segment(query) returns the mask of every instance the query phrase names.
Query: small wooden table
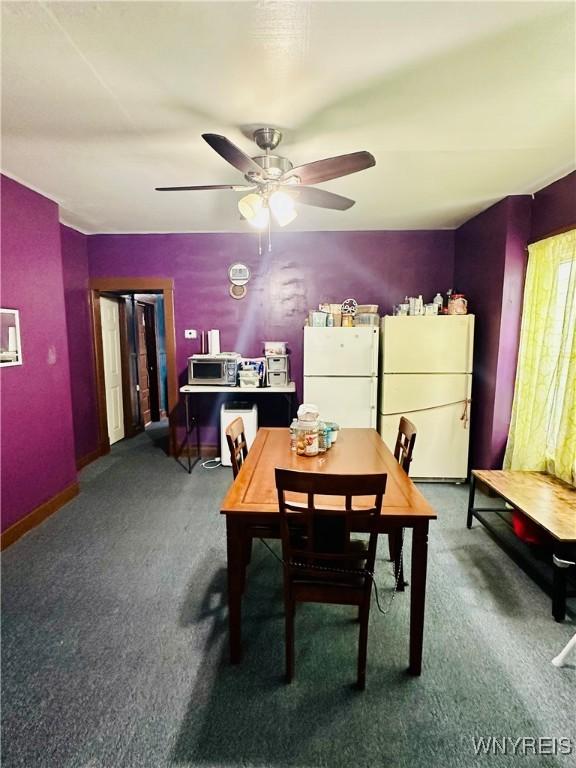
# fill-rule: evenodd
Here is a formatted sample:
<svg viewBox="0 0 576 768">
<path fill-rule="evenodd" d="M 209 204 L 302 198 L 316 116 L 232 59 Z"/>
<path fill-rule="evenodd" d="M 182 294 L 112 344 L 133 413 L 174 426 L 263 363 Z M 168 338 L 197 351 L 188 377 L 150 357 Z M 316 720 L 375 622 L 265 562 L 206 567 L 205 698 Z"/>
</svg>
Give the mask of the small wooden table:
<svg viewBox="0 0 576 768">
<path fill-rule="evenodd" d="M 544 472 L 505 470 L 472 470 L 467 521 L 467 527 L 471 528 L 473 516 L 489 529 L 489 525 L 476 513 L 495 512 L 502 511 L 492 507 L 482 508 L 474 506 L 476 484 L 477 480 L 495 492 L 513 507 L 524 514 L 535 524 L 550 536 L 553 543 L 553 572 L 552 613 L 556 621 L 564 621 L 566 609 L 566 569 L 575 565 L 573 552 L 576 541 L 576 488 Z"/>
<path fill-rule="evenodd" d="M 289 449 L 289 429 L 262 428 L 258 432 L 247 458 L 223 502 L 221 513 L 226 515 L 227 537 L 230 652 L 232 664 L 241 661 L 241 603 L 245 580 L 245 549 L 247 537 L 252 535 L 251 530 L 261 525 L 271 530 L 280 538 L 278 505 L 274 471 L 276 467 L 334 474 L 387 473 L 387 484 L 378 531 L 384 533 L 400 528 L 412 528 L 410 632 L 409 671 L 416 676 L 421 673 L 426 582 L 428 527 L 429 521 L 437 518 L 436 514 L 394 458 L 391 452 L 374 429 L 344 429 L 340 431 L 337 441 L 329 451 L 316 457 L 298 456 Z M 335 502 L 327 496 L 325 503 Z M 370 499 L 364 502 L 370 507 Z"/>
</svg>

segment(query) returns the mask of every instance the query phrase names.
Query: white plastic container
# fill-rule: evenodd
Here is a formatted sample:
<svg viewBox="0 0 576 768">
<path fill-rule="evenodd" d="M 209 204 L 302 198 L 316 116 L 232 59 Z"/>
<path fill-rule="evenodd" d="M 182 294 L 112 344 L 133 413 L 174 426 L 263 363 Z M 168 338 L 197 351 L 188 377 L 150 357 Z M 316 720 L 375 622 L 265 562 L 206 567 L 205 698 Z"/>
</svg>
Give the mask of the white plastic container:
<svg viewBox="0 0 576 768">
<path fill-rule="evenodd" d="M 354 317 L 354 326 L 360 326 L 364 325 L 378 327 L 380 318 L 378 314 L 370 313 L 357 313 Z"/>
<path fill-rule="evenodd" d="M 281 355 L 286 355 L 286 348 L 287 342 L 283 341 L 264 341 L 264 350 L 266 356 Z"/>
<path fill-rule="evenodd" d="M 277 356 L 267 356 L 267 367 L 268 371 L 288 371 L 288 355 L 279 355 Z"/>
<path fill-rule="evenodd" d="M 308 317 L 309 325 L 313 327 L 325 327 L 327 319 L 327 313 L 320 311 L 310 310 Z"/>
<path fill-rule="evenodd" d="M 287 386 L 288 382 L 288 376 L 287 371 L 268 371 L 267 376 L 268 382 L 268 386 L 273 387 L 283 387 Z"/>
<path fill-rule="evenodd" d="M 239 384 L 240 388 L 258 388 L 260 385 L 260 377 L 257 371 L 239 371 Z"/>
</svg>

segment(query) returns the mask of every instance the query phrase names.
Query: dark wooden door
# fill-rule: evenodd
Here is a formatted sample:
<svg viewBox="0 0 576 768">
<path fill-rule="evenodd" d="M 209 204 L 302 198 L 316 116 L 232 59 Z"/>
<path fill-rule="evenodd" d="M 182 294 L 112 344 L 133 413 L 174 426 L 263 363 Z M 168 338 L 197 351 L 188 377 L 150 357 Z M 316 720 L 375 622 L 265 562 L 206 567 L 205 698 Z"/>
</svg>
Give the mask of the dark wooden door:
<svg viewBox="0 0 576 768">
<path fill-rule="evenodd" d="M 159 421 L 161 416 L 160 409 L 160 390 L 156 325 L 156 303 L 145 302 L 144 309 L 145 330 L 148 370 L 149 397 L 150 417 L 151 421 Z"/>
<path fill-rule="evenodd" d="M 125 433 L 127 437 L 132 437 L 143 430 L 144 425 L 141 417 L 138 378 L 138 359 L 136 339 L 136 326 L 135 322 L 136 304 L 132 298 L 121 297 L 120 302 L 120 313 L 121 321 L 120 336 L 122 359 L 122 367 Z"/>
<path fill-rule="evenodd" d="M 136 308 L 137 334 L 138 374 L 140 401 L 140 407 L 142 420 L 145 426 L 151 421 L 150 396 L 149 371 L 148 356 L 146 338 L 146 310 L 144 304 L 137 303 Z"/>
</svg>

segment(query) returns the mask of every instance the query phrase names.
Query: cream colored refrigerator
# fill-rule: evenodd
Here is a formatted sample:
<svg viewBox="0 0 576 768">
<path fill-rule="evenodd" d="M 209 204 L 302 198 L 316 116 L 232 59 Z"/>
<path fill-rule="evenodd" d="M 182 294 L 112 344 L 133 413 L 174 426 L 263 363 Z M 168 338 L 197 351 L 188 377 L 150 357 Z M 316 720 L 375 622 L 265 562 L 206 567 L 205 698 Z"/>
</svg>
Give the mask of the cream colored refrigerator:
<svg viewBox="0 0 576 768">
<path fill-rule="evenodd" d="M 379 393 L 378 405 L 380 434 L 390 449 L 394 448 L 400 416 L 406 416 L 418 428 L 410 474 L 413 479 L 461 481 L 467 477 L 470 427 L 474 323 L 474 315 L 450 316 L 391 316 L 382 318 L 380 334 Z"/>
</svg>

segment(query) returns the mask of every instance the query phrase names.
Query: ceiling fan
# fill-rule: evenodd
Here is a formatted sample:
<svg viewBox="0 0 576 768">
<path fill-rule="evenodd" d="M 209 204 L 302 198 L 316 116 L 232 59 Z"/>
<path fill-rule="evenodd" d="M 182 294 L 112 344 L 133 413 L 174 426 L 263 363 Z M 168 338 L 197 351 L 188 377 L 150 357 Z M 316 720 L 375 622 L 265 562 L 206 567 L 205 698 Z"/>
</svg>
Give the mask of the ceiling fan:
<svg viewBox="0 0 576 768">
<path fill-rule="evenodd" d="M 374 156 L 365 150 L 316 161 L 295 167 L 288 159 L 270 152 L 276 149 L 282 138 L 282 133 L 275 128 L 263 127 L 255 130 L 253 134 L 254 142 L 266 154 L 250 157 L 224 136 L 210 133 L 202 134 L 203 139 L 226 161 L 243 173 L 247 183 L 234 185 L 205 185 L 170 187 L 156 187 L 157 191 L 229 190 L 249 193 L 238 201 L 238 207 L 242 216 L 257 229 L 264 229 L 270 225 L 270 213 L 279 226 L 285 226 L 296 218 L 295 202 L 328 209 L 345 210 L 354 205 L 355 200 L 321 189 L 317 189 L 312 185 L 360 171 L 375 165 Z"/>
</svg>

